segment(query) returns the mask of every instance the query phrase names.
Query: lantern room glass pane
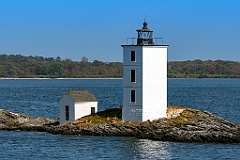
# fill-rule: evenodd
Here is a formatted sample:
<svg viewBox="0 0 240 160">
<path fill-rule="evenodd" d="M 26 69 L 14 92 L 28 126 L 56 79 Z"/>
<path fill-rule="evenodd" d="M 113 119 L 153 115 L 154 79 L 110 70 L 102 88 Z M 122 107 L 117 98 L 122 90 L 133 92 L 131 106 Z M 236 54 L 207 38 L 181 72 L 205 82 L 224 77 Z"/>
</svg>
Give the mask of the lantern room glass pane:
<svg viewBox="0 0 240 160">
<path fill-rule="evenodd" d="M 139 38 L 145 39 L 149 39 L 152 38 L 152 32 L 139 32 Z"/>
</svg>

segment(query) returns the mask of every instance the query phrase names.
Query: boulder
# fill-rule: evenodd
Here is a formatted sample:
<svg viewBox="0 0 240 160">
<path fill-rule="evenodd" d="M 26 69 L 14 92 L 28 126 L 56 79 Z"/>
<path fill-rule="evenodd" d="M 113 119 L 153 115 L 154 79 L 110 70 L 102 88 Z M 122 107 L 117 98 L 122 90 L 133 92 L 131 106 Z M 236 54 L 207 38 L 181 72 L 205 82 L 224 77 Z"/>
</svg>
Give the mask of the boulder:
<svg viewBox="0 0 240 160">
<path fill-rule="evenodd" d="M 30 116 L 20 114 L 16 113 L 9 112 L 5 110 L 1 109 L 0 110 L 0 130 L 13 130 L 32 131 L 46 131 L 46 127 L 47 128 L 53 125 L 57 125 L 59 124 L 58 120 L 54 120 L 42 117 L 35 118 L 35 119 Z"/>
</svg>

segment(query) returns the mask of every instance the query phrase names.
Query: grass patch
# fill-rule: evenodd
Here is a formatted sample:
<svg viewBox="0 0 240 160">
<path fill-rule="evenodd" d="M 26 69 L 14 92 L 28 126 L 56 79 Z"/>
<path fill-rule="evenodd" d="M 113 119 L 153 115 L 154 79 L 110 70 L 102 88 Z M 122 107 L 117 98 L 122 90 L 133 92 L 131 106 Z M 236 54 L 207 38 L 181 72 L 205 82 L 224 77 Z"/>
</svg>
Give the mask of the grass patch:
<svg viewBox="0 0 240 160">
<path fill-rule="evenodd" d="M 122 107 L 117 107 L 119 108 L 108 109 L 104 111 L 98 112 L 95 114 L 83 117 L 79 119 L 74 121 L 73 124 L 78 126 L 82 126 L 87 124 L 91 124 L 108 123 L 121 122 L 122 120 Z"/>
</svg>

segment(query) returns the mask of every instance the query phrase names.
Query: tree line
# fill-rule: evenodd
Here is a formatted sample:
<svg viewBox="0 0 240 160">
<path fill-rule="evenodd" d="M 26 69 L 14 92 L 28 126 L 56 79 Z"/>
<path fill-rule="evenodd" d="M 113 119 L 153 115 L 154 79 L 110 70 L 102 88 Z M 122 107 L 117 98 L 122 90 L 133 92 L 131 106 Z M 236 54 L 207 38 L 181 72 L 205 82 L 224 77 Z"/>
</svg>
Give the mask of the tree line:
<svg viewBox="0 0 240 160">
<path fill-rule="evenodd" d="M 81 61 L 73 61 L 70 59 L 62 59 L 59 57 L 53 58 L 55 57 L 30 56 L 16 55 L 10 55 L 2 54 L 0 57 L 0 77 L 9 78 L 74 78 L 119 78 L 123 77 L 123 64 L 120 62 L 112 62 L 108 63 L 97 60 L 92 61 L 94 62 L 89 62 L 86 57 L 82 57 Z M 171 78 L 240 78 L 240 62 L 217 60 L 216 61 L 208 60 L 207 61 L 197 60 L 189 61 L 174 61 L 168 62 L 168 77 Z"/>
<path fill-rule="evenodd" d="M 190 61 L 191 60 L 185 61 L 177 61 L 169 62 L 168 65 L 168 77 L 171 78 L 240 78 L 240 62 L 217 60 L 216 61 L 208 60 L 204 61 L 197 59 L 198 60 Z"/>
<path fill-rule="evenodd" d="M 2 54 L 4 55 L 0 55 L 0 77 L 24 78 L 94 78 L 111 78 L 116 77 L 114 78 L 122 77 L 122 63 L 118 62 L 114 62 L 106 63 L 101 61 L 95 60 L 92 62 L 88 62 L 88 59 L 84 56 L 81 61 L 73 61 L 70 59 L 62 59 L 59 57 L 54 58 L 54 57 L 31 56 L 13 55 L 8 55 Z"/>
</svg>

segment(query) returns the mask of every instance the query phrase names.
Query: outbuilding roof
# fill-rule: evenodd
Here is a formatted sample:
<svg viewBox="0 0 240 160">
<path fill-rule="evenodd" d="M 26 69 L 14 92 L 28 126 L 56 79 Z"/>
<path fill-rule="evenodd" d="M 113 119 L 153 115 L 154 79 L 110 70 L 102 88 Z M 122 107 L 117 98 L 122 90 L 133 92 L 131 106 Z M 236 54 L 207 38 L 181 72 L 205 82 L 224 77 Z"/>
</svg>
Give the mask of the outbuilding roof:
<svg viewBox="0 0 240 160">
<path fill-rule="evenodd" d="M 86 90 L 70 90 L 68 91 L 64 94 L 70 95 L 70 96 L 74 102 L 93 102 L 98 100 L 96 98 L 90 91 Z"/>
</svg>

